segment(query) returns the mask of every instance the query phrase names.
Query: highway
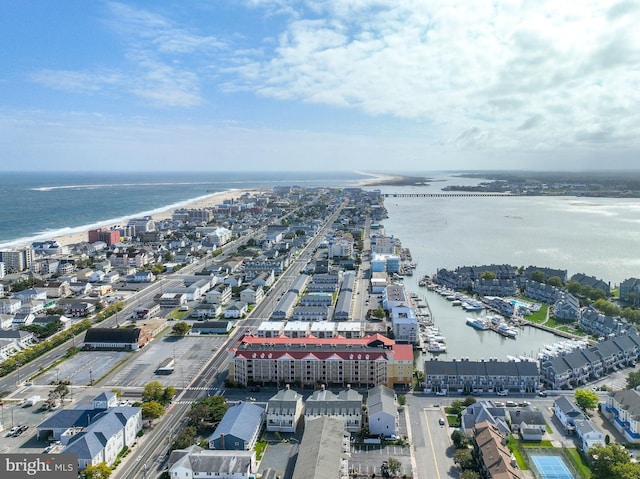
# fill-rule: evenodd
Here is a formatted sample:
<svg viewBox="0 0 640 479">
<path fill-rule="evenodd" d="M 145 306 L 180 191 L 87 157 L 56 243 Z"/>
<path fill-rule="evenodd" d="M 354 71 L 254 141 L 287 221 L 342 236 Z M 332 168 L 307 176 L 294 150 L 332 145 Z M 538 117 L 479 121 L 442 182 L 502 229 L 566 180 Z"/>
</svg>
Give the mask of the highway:
<svg viewBox="0 0 640 479">
<path fill-rule="evenodd" d="M 264 320 L 269 318 L 282 294 L 286 291 L 308 262 L 342 210 L 343 204 L 327 219 L 314 237 L 299 254 L 289 267 L 278 279 L 262 302 L 254 308 L 248 317 L 243 322 L 243 327 L 236 328 L 226 341 L 202 368 L 190 384 L 178 394 L 173 404 L 162 418 L 160 418 L 152 428 L 146 431 L 142 439 L 113 473 L 114 479 L 143 479 L 159 475 L 164 469 L 170 446 L 175 436 L 187 423 L 186 415 L 191 407 L 191 403 L 209 395 L 220 394 L 223 390 L 227 367 L 228 349 L 239 341 L 246 331 L 253 329 Z"/>
</svg>

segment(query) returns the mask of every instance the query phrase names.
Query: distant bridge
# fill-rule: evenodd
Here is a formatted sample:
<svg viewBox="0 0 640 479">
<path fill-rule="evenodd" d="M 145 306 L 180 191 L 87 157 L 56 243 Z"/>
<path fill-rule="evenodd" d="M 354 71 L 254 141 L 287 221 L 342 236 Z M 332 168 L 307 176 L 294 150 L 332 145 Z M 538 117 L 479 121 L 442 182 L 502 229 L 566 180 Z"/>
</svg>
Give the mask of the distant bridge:
<svg viewBox="0 0 640 479">
<path fill-rule="evenodd" d="M 506 193 L 384 193 L 382 196 L 389 198 L 421 197 L 430 198 L 464 197 L 503 197 L 524 196 L 520 194 Z"/>
</svg>

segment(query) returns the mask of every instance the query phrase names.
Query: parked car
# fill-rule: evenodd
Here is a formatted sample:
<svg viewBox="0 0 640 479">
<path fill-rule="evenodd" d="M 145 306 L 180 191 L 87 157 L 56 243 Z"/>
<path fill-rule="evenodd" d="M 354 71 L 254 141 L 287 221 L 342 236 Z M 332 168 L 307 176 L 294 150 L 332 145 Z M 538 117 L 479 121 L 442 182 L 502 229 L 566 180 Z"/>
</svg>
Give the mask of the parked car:
<svg viewBox="0 0 640 479">
<path fill-rule="evenodd" d="M 441 417 L 440 419 L 439 417 L 439 422 L 438 420 L 440 426 L 444 426 L 445 424 L 445 419 Z"/>
<path fill-rule="evenodd" d="M 10 429 L 9 429 L 5 435 L 5 437 L 13 437 L 13 435 L 19 428 L 19 426 L 15 426 Z"/>
<path fill-rule="evenodd" d="M 507 396 L 508 394 L 508 390 L 502 390 L 495 393 L 499 396 Z"/>
<path fill-rule="evenodd" d="M 540 392 L 539 390 L 538 396 L 543 397 L 547 397 L 547 395 L 546 391 L 541 390 Z"/>
</svg>

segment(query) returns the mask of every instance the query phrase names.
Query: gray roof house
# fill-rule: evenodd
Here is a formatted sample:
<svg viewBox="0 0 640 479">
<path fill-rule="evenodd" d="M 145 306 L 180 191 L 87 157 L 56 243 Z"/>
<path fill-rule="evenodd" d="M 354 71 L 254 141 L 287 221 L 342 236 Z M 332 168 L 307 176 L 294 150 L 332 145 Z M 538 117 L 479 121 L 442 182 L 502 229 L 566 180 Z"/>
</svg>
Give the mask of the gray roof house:
<svg viewBox="0 0 640 479">
<path fill-rule="evenodd" d="M 383 385 L 379 385 L 369 390 L 366 403 L 367 407 L 369 431 L 371 435 L 381 435 L 385 437 L 394 436 L 398 434 L 399 415 L 395 400 L 395 392 L 391 389 Z"/>
<path fill-rule="evenodd" d="M 203 479 L 248 479 L 255 476 L 257 469 L 255 451 L 235 450 L 231 451 L 219 450 L 207 450 L 195 445 L 193 445 L 185 449 L 172 451 L 168 461 L 169 478 L 182 478 L 197 477 Z"/>
<path fill-rule="evenodd" d="M 266 422 L 266 431 L 291 432 L 295 432 L 299 421 L 303 414 L 304 410 L 303 398 L 302 395 L 292 390 L 288 388 L 278 391 L 274 396 L 270 398 L 267 405 Z"/>
<path fill-rule="evenodd" d="M 577 435 L 581 442 L 583 451 L 587 451 L 592 447 L 605 444 L 605 435 L 592 421 L 585 419 L 581 419 L 576 421 L 575 427 Z"/>
<path fill-rule="evenodd" d="M 51 433 L 53 439 L 58 440 L 65 446 L 61 453 L 78 455 L 78 470 L 104 462 L 110 465 L 114 464 L 120 451 L 126 446 L 130 447 L 136 442 L 137 434 L 142 428 L 141 407 L 121 407 L 117 405 L 117 396 L 113 393 L 101 393 L 93 399 L 92 404 L 81 404 L 70 410 L 62 409 L 39 424 L 36 431 L 39 438 L 42 433 Z"/>
<path fill-rule="evenodd" d="M 574 431 L 576 420 L 587 419 L 583 412 L 579 409 L 577 405 L 572 402 L 565 396 L 559 396 L 554 402 L 554 414 L 567 431 Z"/>
<path fill-rule="evenodd" d="M 464 432 L 473 432 L 477 425 L 484 422 L 487 422 L 495 426 L 501 434 L 510 434 L 510 429 L 506 419 L 506 411 L 504 407 L 497 407 L 492 401 L 484 400 L 475 403 L 467 407 L 461 414 L 461 427 Z"/>
<path fill-rule="evenodd" d="M 518 431 L 522 439 L 526 441 L 541 441 L 546 431 L 546 423 L 542 412 L 533 410 L 529 408 L 522 409 L 509 410 L 508 414 L 511 425 L 512 431 Z"/>
<path fill-rule="evenodd" d="M 253 448 L 261 430 L 265 415 L 265 408 L 250 402 L 242 402 L 229 408 L 218 426 L 208 440 L 210 449 L 239 450 L 249 450 Z"/>
<path fill-rule="evenodd" d="M 312 418 L 320 416 L 333 416 L 341 418 L 344 422 L 344 427 L 351 432 L 356 432 L 360 430 L 362 426 L 362 411 L 363 399 L 361 394 L 352 389 L 341 390 L 337 395 L 323 388 L 315 391 L 306 401 L 305 406 L 305 422 Z"/>
<path fill-rule="evenodd" d="M 339 418 L 331 417 L 317 417 L 306 421 L 304 434 L 299 449 L 298 456 L 293 473 L 293 479 L 334 479 L 348 474 L 348 465 L 347 460 L 343 453 L 349 451 L 349 444 L 348 435 L 345 435 L 344 424 Z"/>
</svg>

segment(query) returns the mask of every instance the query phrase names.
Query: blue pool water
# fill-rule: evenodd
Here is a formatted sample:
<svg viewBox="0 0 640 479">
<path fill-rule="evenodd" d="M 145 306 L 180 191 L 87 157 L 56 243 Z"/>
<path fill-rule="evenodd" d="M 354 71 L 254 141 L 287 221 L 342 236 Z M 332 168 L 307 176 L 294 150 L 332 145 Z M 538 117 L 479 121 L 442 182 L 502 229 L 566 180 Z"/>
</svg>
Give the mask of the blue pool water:
<svg viewBox="0 0 640 479">
<path fill-rule="evenodd" d="M 543 479 L 574 479 L 574 477 L 569 470 L 563 460 L 561 456 L 536 456 L 532 455 L 531 458 L 536 467 Z"/>
</svg>

